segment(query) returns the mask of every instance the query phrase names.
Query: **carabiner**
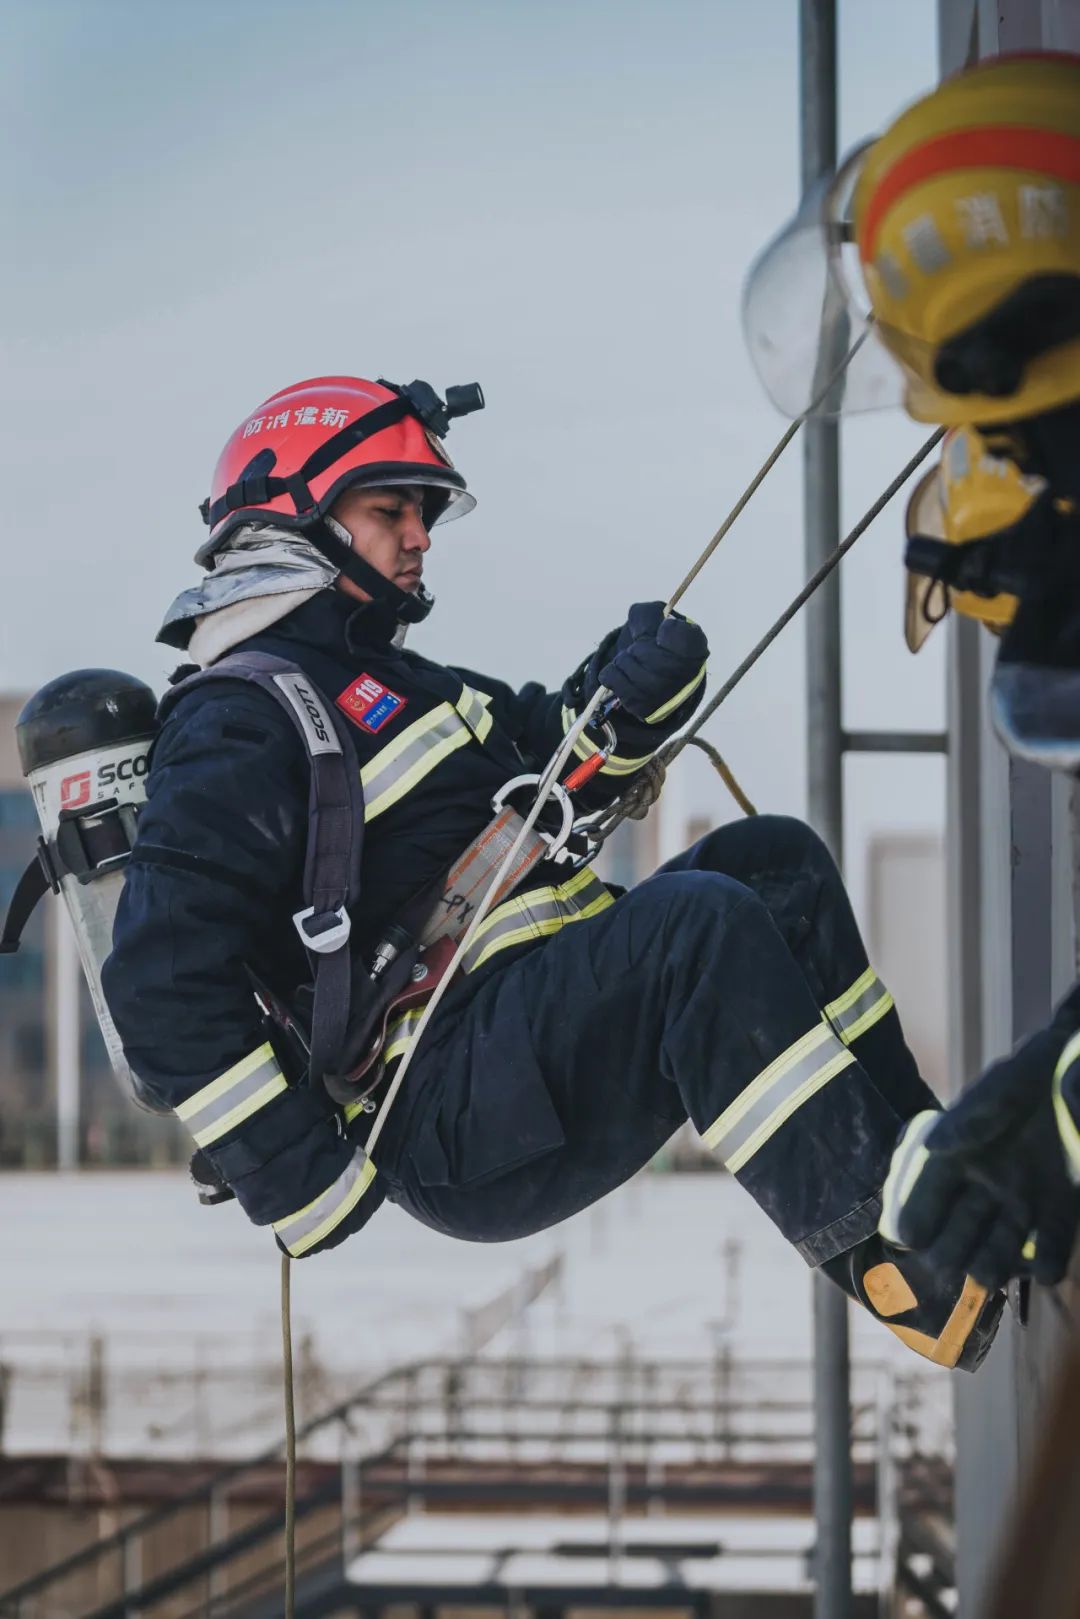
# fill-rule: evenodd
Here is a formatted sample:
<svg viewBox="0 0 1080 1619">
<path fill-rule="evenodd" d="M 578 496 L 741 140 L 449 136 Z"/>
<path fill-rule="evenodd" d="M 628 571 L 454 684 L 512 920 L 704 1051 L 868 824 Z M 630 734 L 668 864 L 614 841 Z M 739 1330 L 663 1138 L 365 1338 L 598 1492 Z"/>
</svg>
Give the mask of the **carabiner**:
<svg viewBox="0 0 1080 1619">
<path fill-rule="evenodd" d="M 550 833 L 537 828 L 539 836 L 549 845 L 545 859 L 556 859 L 565 846 L 573 827 L 574 811 L 569 795 L 560 784 L 554 783 L 550 790 L 550 798 L 558 804 L 561 814 L 561 826 L 557 833 Z M 541 774 L 521 774 L 507 781 L 492 798 L 492 808 L 497 813 L 501 811 L 507 798 L 519 788 L 538 785 L 541 780 Z"/>
</svg>

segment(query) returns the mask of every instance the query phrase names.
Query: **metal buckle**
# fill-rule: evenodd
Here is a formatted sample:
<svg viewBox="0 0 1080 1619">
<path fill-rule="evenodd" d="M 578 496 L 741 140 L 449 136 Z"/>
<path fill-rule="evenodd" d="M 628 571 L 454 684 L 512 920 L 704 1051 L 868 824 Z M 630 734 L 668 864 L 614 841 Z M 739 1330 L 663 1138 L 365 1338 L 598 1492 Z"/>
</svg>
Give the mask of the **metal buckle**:
<svg viewBox="0 0 1080 1619">
<path fill-rule="evenodd" d="M 569 796 L 560 783 L 554 783 L 548 796 L 559 805 L 562 819 L 560 828 L 557 833 L 550 833 L 537 828 L 538 836 L 549 845 L 545 859 L 557 859 L 563 849 L 572 830 L 574 821 L 574 810 Z M 492 798 L 492 808 L 497 813 L 501 811 L 507 798 L 520 787 L 538 785 L 542 778 L 540 774 L 523 774 L 507 780 Z"/>
<path fill-rule="evenodd" d="M 351 934 L 351 918 L 343 905 L 334 912 L 324 912 L 319 915 L 335 915 L 338 919 L 335 925 L 312 936 L 304 924 L 316 915 L 315 908 L 311 906 L 294 913 L 292 920 L 303 943 L 307 949 L 319 954 L 331 953 L 345 944 Z"/>
<path fill-rule="evenodd" d="M 112 870 L 122 866 L 129 860 L 134 841 L 138 807 L 128 803 L 122 804 L 115 797 L 60 812 L 54 838 L 47 843 L 47 863 L 42 862 L 47 877 L 58 879 L 67 875 L 74 877 L 83 886 Z M 105 853 L 100 852 L 102 842 L 108 849 L 117 839 L 118 832 L 123 845 Z"/>
</svg>

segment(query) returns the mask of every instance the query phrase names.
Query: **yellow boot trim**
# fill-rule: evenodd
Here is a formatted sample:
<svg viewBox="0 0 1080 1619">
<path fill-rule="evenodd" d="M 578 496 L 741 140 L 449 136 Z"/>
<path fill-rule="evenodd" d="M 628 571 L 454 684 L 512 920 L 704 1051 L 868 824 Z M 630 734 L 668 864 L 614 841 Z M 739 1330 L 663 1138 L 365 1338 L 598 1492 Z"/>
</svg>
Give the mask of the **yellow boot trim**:
<svg viewBox="0 0 1080 1619">
<path fill-rule="evenodd" d="M 883 1324 L 911 1349 L 938 1365 L 948 1368 L 955 1368 L 980 1311 L 988 1296 L 988 1290 L 968 1276 L 960 1296 L 942 1332 L 936 1341 L 926 1333 L 887 1322 Z"/>
<path fill-rule="evenodd" d="M 867 1295 L 876 1312 L 884 1318 L 901 1314 L 915 1307 L 918 1301 L 910 1285 L 897 1266 L 889 1261 L 875 1266 L 865 1272 L 862 1281 Z"/>
</svg>

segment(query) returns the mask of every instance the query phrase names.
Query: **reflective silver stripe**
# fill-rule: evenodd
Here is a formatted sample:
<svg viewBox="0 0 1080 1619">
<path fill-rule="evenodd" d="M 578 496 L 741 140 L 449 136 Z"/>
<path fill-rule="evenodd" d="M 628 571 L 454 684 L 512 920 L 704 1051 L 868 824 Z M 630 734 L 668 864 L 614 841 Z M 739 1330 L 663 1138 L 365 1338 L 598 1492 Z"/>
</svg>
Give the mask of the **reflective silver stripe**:
<svg viewBox="0 0 1080 1619">
<path fill-rule="evenodd" d="M 842 1040 L 847 1046 L 880 1020 L 894 1005 L 892 997 L 871 966 L 855 982 L 842 996 L 826 1005 L 824 1014 Z"/>
<path fill-rule="evenodd" d="M 326 1190 L 301 1210 L 273 1223 L 273 1229 L 291 1255 L 299 1257 L 325 1238 L 354 1208 L 375 1178 L 375 1166 L 362 1149 L 358 1149 L 349 1165 Z"/>
<path fill-rule="evenodd" d="M 177 1115 L 186 1125 L 200 1147 L 208 1146 L 289 1088 L 271 1047 L 267 1042 L 174 1109 Z"/>
<path fill-rule="evenodd" d="M 624 756 L 613 753 L 608 755 L 605 763 L 601 768 L 599 774 L 613 776 L 627 775 L 641 768 L 653 758 L 653 752 L 637 757 Z M 586 760 L 601 749 L 582 732 L 575 741 L 573 751 L 580 759 Z M 570 729 L 578 717 L 572 709 L 563 704 L 562 711 L 562 722 L 564 734 Z"/>
<path fill-rule="evenodd" d="M 1064 1048 L 1056 1064 L 1053 1081 L 1053 1102 L 1058 1129 L 1066 1159 L 1067 1169 L 1071 1180 L 1076 1184 L 1080 1184 L 1080 1131 L 1062 1092 L 1062 1082 L 1064 1074 L 1080 1056 L 1080 1032 L 1074 1034 Z"/>
<path fill-rule="evenodd" d="M 497 906 L 480 926 L 462 960 L 463 970 L 467 973 L 477 969 L 499 951 L 520 943 L 554 934 L 566 925 L 586 919 L 613 905 L 614 897 L 590 871 L 586 868 L 565 884 L 537 888 Z"/>
<path fill-rule="evenodd" d="M 832 1078 L 856 1060 L 823 1021 L 784 1052 L 747 1086 L 703 1135 L 705 1146 L 719 1149 L 726 1166 L 734 1172 L 743 1167 L 792 1114 Z"/>
<path fill-rule="evenodd" d="M 927 1136 L 943 1115 L 939 1110 L 924 1110 L 910 1120 L 894 1150 L 889 1170 L 881 1193 L 882 1209 L 878 1230 L 887 1241 L 899 1244 L 899 1220 L 905 1205 L 929 1157 L 929 1151 L 925 1144 Z"/>
<path fill-rule="evenodd" d="M 444 702 L 406 728 L 362 768 L 361 775 L 365 796 L 365 820 L 370 821 L 391 807 L 413 788 L 448 755 L 471 740 L 474 732 L 449 703 Z"/>
<path fill-rule="evenodd" d="M 365 820 L 370 821 L 391 807 L 410 791 L 448 755 L 474 738 L 481 744 L 491 731 L 493 720 L 489 711 L 490 697 L 466 685 L 455 704 L 443 702 L 411 724 L 384 747 L 360 770 L 365 796 Z"/>
<path fill-rule="evenodd" d="M 456 705 L 456 709 L 475 736 L 478 742 L 482 743 L 490 732 L 493 722 L 488 706 L 492 700 L 489 695 L 465 685 Z"/>
</svg>

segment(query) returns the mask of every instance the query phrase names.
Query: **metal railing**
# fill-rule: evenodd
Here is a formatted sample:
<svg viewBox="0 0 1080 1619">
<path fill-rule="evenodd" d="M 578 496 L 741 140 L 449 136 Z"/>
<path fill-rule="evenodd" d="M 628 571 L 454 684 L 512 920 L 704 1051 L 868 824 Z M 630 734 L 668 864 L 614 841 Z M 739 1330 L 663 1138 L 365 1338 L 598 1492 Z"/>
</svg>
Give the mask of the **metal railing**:
<svg viewBox="0 0 1080 1619">
<path fill-rule="evenodd" d="M 198 1459 L 242 1456 L 273 1439 L 281 1424 L 281 1364 L 273 1333 L 195 1333 L 178 1342 L 175 1335 L 126 1329 L 110 1333 L 8 1328 L 0 1331 L 0 1452 L 66 1453 L 89 1459 L 108 1454 Z M 545 1263 L 528 1267 L 490 1298 L 458 1308 L 457 1319 L 432 1347 L 436 1353 L 478 1354 L 504 1332 L 521 1349 L 529 1310 L 540 1298 L 557 1293 L 565 1265 L 560 1251 Z M 297 1408 L 302 1421 L 353 1393 L 359 1377 L 325 1363 L 314 1335 L 302 1320 L 296 1324 L 295 1376 Z"/>
<path fill-rule="evenodd" d="M 808 1514 L 813 1453 L 812 1382 L 808 1364 L 789 1361 L 742 1363 L 721 1354 L 707 1362 L 455 1360 L 415 1363 L 386 1374 L 301 1428 L 297 1508 L 300 1580 L 344 1582 L 349 1562 L 400 1517 L 430 1507 L 590 1509 L 603 1515 L 615 1564 L 626 1516 L 650 1510 L 721 1511 L 737 1508 Z M 283 1473 L 280 1444 L 245 1462 L 216 1471 L 180 1496 L 0 1596 L 2 1619 L 59 1619 L 76 1614 L 93 1619 L 181 1619 L 197 1613 L 225 1619 L 276 1586 L 281 1570 Z M 853 1407 L 852 1440 L 861 1510 L 875 1511 L 875 1471 L 885 1450 L 898 1470 L 939 1441 L 931 1423 L 933 1379 L 905 1378 L 883 1399 L 881 1373 L 860 1372 Z"/>
</svg>

